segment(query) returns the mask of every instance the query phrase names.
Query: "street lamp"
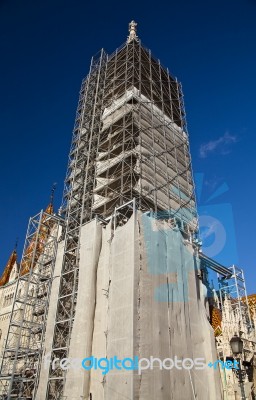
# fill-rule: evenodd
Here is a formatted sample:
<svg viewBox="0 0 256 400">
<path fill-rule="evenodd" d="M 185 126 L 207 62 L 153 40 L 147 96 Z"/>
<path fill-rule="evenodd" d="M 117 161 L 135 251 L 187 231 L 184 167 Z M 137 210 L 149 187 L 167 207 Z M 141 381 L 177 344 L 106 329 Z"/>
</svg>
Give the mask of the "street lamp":
<svg viewBox="0 0 256 400">
<path fill-rule="evenodd" d="M 238 371 L 237 369 L 233 369 L 233 370 L 238 378 L 238 381 L 240 385 L 241 389 L 241 395 L 242 400 L 246 400 L 246 399 L 243 382 L 246 375 L 246 371 L 242 371 L 241 368 L 241 363 L 240 358 L 237 358 L 238 355 L 243 353 L 243 343 L 242 339 L 235 334 L 234 337 L 232 337 L 230 341 L 230 345 L 232 350 L 233 355 L 235 356 L 238 362 Z"/>
<path fill-rule="evenodd" d="M 234 337 L 231 338 L 230 343 L 233 354 L 236 356 L 239 354 L 241 354 L 243 351 L 243 342 L 240 337 L 238 337 L 235 333 Z"/>
</svg>

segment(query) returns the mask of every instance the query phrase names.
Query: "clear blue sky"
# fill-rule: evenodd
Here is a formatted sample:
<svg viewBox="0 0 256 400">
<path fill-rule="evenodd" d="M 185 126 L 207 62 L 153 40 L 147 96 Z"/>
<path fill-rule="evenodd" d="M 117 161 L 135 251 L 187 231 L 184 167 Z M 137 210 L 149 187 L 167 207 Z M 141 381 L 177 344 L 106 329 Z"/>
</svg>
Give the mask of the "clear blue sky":
<svg viewBox="0 0 256 400">
<path fill-rule="evenodd" d="M 109 54 L 126 40 L 128 24 L 134 18 L 138 24 L 138 34 L 143 42 L 182 83 L 185 99 L 194 173 L 201 174 L 202 190 L 198 202 L 200 214 L 207 214 L 209 225 L 201 233 L 205 240 L 205 251 L 221 239 L 215 231 L 217 219 L 224 228 L 227 244 L 215 257 L 226 265 L 236 262 L 245 269 L 248 293 L 256 292 L 255 212 L 256 128 L 255 108 L 256 88 L 255 74 L 256 68 L 256 0 L 217 0 L 213 1 L 189 0 L 151 2 L 147 1 L 69 1 L 52 0 L 36 1 L 0 0 L 0 46 L 1 50 L 0 77 L 0 119 L 1 141 L 0 155 L 1 185 L 0 216 L 0 268 L 4 266 L 18 236 L 19 240 L 18 250 L 21 255 L 28 219 L 48 204 L 52 182 L 58 182 L 55 202 L 57 208 L 60 204 L 73 125 L 81 80 L 87 74 L 91 57 L 103 46 Z"/>
</svg>

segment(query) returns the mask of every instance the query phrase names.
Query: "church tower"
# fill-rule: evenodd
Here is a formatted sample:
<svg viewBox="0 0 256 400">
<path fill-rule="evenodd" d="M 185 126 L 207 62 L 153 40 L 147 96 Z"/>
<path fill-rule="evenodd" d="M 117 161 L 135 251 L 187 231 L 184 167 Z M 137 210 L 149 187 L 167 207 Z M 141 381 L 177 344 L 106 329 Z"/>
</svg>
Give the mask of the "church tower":
<svg viewBox="0 0 256 400">
<path fill-rule="evenodd" d="M 82 83 L 69 159 L 62 212 L 66 220 L 60 283 L 52 345 L 48 348 L 53 359 L 94 357 L 110 359 L 114 357 L 170 358 L 176 355 L 181 358 L 216 357 L 213 337 L 204 306 L 204 286 L 198 277 L 200 268 L 197 258 L 198 249 L 195 243 L 198 225 L 188 137 L 181 85 L 141 43 L 136 32 L 137 25 L 133 20 L 129 25 L 129 35 L 126 42 L 110 56 L 103 50 L 92 59 L 89 73 Z M 216 379 L 203 370 L 200 380 L 190 372 L 147 370 L 140 377 L 136 371 L 111 371 L 103 377 L 99 370 L 84 371 L 59 368 L 49 368 L 47 389 L 41 385 L 39 398 L 58 400 L 57 392 L 69 400 L 82 398 L 95 400 L 108 399 L 192 399 L 195 392 L 199 399 L 221 399 Z M 202 380 L 208 384 L 207 397 Z"/>
</svg>

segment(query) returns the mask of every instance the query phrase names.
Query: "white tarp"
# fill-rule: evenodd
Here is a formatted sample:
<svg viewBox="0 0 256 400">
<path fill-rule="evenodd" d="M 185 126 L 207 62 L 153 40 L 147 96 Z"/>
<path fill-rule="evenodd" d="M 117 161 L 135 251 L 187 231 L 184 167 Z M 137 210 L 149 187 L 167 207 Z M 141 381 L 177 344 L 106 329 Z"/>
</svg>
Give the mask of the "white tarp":
<svg viewBox="0 0 256 400">
<path fill-rule="evenodd" d="M 168 358 L 203 358 L 208 362 L 217 360 L 213 331 L 207 319 L 207 314 L 204 304 L 204 287 L 197 275 L 197 261 L 191 244 L 185 241 L 177 228 L 171 228 L 166 221 L 157 222 L 152 218 L 138 212 L 123 226 L 118 228 L 113 233 L 110 222 L 104 229 L 94 221 L 82 227 L 81 250 L 78 296 L 76 316 L 72 334 L 69 357 L 80 358 L 93 356 L 99 358 L 118 356 L 119 360 L 128 357 L 150 358 L 152 356 L 161 360 Z M 85 398 L 95 400 L 120 400 L 124 399 L 149 400 L 221 400 L 219 372 L 209 368 L 198 370 L 179 369 L 160 370 L 155 362 L 155 368 L 141 372 L 113 369 L 104 376 L 101 370 L 82 371 L 78 373 L 70 370 L 67 374 L 64 396 L 69 400 Z"/>
</svg>

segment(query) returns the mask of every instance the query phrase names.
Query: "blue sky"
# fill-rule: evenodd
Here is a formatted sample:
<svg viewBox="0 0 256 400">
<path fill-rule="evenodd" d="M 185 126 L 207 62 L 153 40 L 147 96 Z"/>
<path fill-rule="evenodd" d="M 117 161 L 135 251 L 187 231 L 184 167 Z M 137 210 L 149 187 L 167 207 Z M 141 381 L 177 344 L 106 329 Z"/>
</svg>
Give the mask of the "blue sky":
<svg viewBox="0 0 256 400">
<path fill-rule="evenodd" d="M 198 206 L 206 225 L 202 230 L 206 251 L 211 252 L 214 245 L 222 240 L 215 258 L 226 265 L 237 263 L 245 270 L 248 293 L 256 292 L 255 228 L 256 212 L 254 207 L 256 194 L 255 181 L 255 163 L 256 132 L 255 111 L 256 83 L 255 77 L 256 65 L 255 41 L 256 37 L 256 0 L 240 0 L 192 1 L 186 0 L 151 3 L 145 0 L 136 2 L 104 1 L 95 2 L 47 0 L 43 2 L 10 0 L 0 0 L 0 47 L 1 51 L 0 76 L 0 120 L 1 140 L 0 155 L 1 185 L 0 214 L 0 269 L 4 266 L 18 236 L 18 251 L 21 256 L 28 219 L 48 204 L 53 181 L 58 183 L 55 200 L 56 208 L 60 205 L 75 113 L 81 81 L 88 71 L 91 57 L 103 46 L 109 54 L 126 40 L 128 24 L 134 18 L 138 24 L 138 34 L 142 41 L 182 83 L 184 93 L 194 172 L 202 187 L 198 196 Z M 225 237 L 218 235 L 218 228 L 224 229 Z"/>
</svg>

